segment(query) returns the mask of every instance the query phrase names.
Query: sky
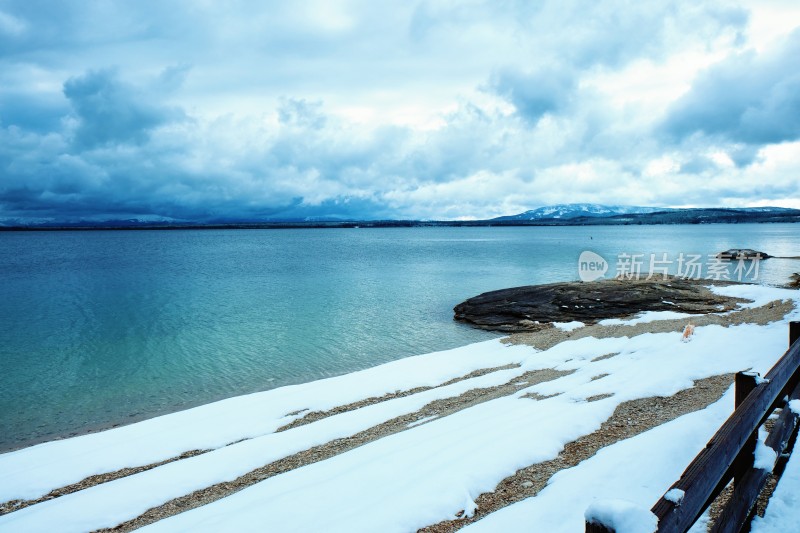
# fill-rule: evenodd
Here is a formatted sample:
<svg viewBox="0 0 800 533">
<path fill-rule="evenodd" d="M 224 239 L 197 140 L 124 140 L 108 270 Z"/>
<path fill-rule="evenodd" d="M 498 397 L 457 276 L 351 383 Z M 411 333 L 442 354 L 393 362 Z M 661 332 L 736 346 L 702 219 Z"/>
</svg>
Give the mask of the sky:
<svg viewBox="0 0 800 533">
<path fill-rule="evenodd" d="M 0 223 L 123 219 L 205 221 L 332 217 L 374 219 L 476 219 L 513 214 L 545 205 L 579 202 L 666 207 L 697 206 L 800 206 L 800 2 L 793 0 L 651 2 L 578 0 L 287 1 L 133 0 L 0 0 Z"/>
</svg>

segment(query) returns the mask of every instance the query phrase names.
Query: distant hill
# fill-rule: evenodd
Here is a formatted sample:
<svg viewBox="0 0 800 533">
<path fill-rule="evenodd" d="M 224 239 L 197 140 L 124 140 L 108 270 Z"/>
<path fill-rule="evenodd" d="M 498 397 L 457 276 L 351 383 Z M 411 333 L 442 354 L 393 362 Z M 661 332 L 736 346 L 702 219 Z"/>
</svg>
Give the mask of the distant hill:
<svg viewBox="0 0 800 533">
<path fill-rule="evenodd" d="M 485 222 L 507 225 L 610 225 L 633 224 L 683 224 L 716 223 L 772 222 L 800 222 L 800 210 L 776 207 L 726 208 L 661 208 L 634 206 L 609 206 L 597 204 L 562 204 L 538 208 L 515 215 L 497 217 Z"/>
<path fill-rule="evenodd" d="M 549 219 L 572 219 L 582 217 L 604 217 L 629 214 L 645 214 L 663 211 L 672 211 L 668 208 L 593 204 L 583 203 L 563 204 L 541 207 L 518 214 L 493 218 L 492 221 L 531 221 Z"/>
<path fill-rule="evenodd" d="M 720 223 L 755 223 L 778 222 L 800 222 L 800 210 L 774 207 L 760 208 L 707 208 L 675 209 L 642 214 L 629 214 L 613 215 L 601 218 L 599 223 L 611 225 L 620 224 L 697 224 Z M 598 223 L 594 219 L 584 218 L 576 218 L 574 222 L 586 224 Z"/>
</svg>

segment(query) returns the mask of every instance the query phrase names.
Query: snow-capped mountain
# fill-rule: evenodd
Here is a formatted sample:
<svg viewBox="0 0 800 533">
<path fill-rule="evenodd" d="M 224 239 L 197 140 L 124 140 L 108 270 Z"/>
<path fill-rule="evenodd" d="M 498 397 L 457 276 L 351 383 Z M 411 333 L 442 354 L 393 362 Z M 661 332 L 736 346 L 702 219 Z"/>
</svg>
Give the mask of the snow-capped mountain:
<svg viewBox="0 0 800 533">
<path fill-rule="evenodd" d="M 580 217 L 604 217 L 616 215 L 631 214 L 643 214 L 671 210 L 667 208 L 646 207 L 638 206 L 604 205 L 598 204 L 557 204 L 559 205 L 546 206 L 531 210 L 515 215 L 498 217 L 492 220 L 531 220 L 554 219 L 568 219 Z"/>
</svg>

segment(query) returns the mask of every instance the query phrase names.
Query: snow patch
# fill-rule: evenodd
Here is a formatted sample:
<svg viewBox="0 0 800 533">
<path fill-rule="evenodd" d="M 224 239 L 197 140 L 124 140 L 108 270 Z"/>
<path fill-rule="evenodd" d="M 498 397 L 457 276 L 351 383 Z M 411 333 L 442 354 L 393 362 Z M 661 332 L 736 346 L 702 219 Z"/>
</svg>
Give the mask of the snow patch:
<svg viewBox="0 0 800 533">
<path fill-rule="evenodd" d="M 754 468 L 770 472 L 772 472 L 777 459 L 777 455 L 774 449 L 765 444 L 768 433 L 763 427 L 759 429 L 759 435 L 754 452 Z"/>
<path fill-rule="evenodd" d="M 760 373 L 751 371 L 742 372 L 743 375 L 753 378 L 754 382 L 756 386 L 763 384 L 769 383 L 770 380 L 762 377 Z"/>
<path fill-rule="evenodd" d="M 598 324 L 606 326 L 619 325 L 633 325 L 645 323 L 648 323 L 659 320 L 668 320 L 691 317 L 692 315 L 687 313 L 672 311 L 646 311 L 636 315 L 634 318 L 626 320 L 620 319 L 605 319 L 598 322 Z"/>
<path fill-rule="evenodd" d="M 795 399 L 788 402 L 788 408 L 796 415 L 800 415 L 800 401 L 799 399 Z"/>
<path fill-rule="evenodd" d="M 751 533 L 782 533 L 797 531 L 797 527 L 800 522 L 800 452 L 795 448 L 789 459 L 784 472 L 770 500 L 763 517 L 756 516 L 752 523 Z"/>
<path fill-rule="evenodd" d="M 600 524 L 619 533 L 652 533 L 656 531 L 658 524 L 658 519 L 651 511 L 626 500 L 614 499 L 597 500 L 585 511 L 585 519 L 589 522 Z"/>
<path fill-rule="evenodd" d="M 792 289 L 785 289 L 761 285 L 743 284 L 736 284 L 732 285 L 722 286 L 711 285 L 707 287 L 712 292 L 719 295 L 746 299 L 752 301 L 749 303 L 738 303 L 738 309 L 744 309 L 760 307 L 770 302 L 777 300 L 796 300 L 797 296 L 792 294 Z"/>
<path fill-rule="evenodd" d="M 553 322 L 552 324 L 557 328 L 564 331 L 569 332 L 574 330 L 585 326 L 584 322 L 576 321 L 572 321 L 568 322 Z"/>
<path fill-rule="evenodd" d="M 478 506 L 472 497 L 467 492 L 464 506 L 463 513 L 459 518 L 470 518 L 474 516 L 475 512 L 478 508 Z"/>
<path fill-rule="evenodd" d="M 664 499 L 673 503 L 677 506 L 681 504 L 685 496 L 685 491 L 681 490 L 682 489 L 673 488 L 664 495 Z"/>
</svg>

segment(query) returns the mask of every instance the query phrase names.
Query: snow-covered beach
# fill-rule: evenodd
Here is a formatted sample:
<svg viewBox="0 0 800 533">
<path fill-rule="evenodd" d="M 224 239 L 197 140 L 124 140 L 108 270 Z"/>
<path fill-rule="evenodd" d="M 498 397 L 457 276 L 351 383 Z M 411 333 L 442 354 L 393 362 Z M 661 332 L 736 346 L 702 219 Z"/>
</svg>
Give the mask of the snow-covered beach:
<svg viewBox="0 0 800 533">
<path fill-rule="evenodd" d="M 653 313 L 591 326 L 571 325 L 541 335 L 527 334 L 404 359 L 339 377 L 234 398 L 94 434 L 46 443 L 0 456 L 0 531 L 92 531 L 109 528 L 167 531 L 205 530 L 340 531 L 449 531 L 460 528 L 482 531 L 582 531 L 585 509 L 599 498 L 620 498 L 649 509 L 733 410 L 732 373 L 749 368 L 764 374 L 786 349 L 787 321 L 800 318 L 800 292 L 757 285 L 713 287 L 717 293 L 749 300 L 736 311 L 692 317 L 695 331 L 687 343 L 680 335 L 689 318 L 669 312 Z"/>
</svg>

